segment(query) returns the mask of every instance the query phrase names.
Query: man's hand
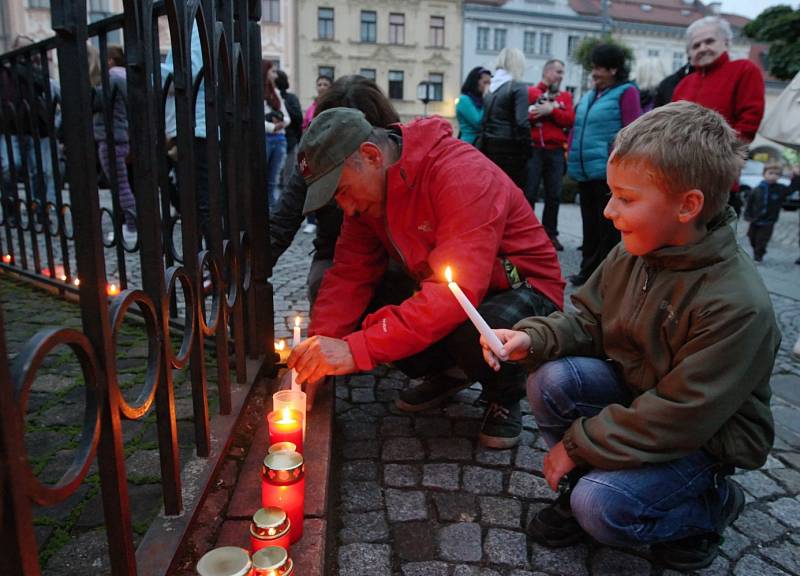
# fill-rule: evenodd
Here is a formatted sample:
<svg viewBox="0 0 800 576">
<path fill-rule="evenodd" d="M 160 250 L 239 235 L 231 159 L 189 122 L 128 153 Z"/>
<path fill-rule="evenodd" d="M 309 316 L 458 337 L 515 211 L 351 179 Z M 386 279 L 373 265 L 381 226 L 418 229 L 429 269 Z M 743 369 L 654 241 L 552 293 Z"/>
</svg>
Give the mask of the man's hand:
<svg viewBox="0 0 800 576">
<path fill-rule="evenodd" d="M 500 371 L 500 361 L 518 361 L 527 358 L 531 344 L 528 334 L 524 332 L 504 329 L 493 329 L 494 332 L 500 340 L 504 354 L 499 358 L 494 354 L 483 336 L 480 337 L 480 343 L 483 349 L 483 353 L 486 363 L 496 371 Z"/>
<path fill-rule="evenodd" d="M 297 383 L 300 384 L 318 381 L 329 375 L 339 375 L 353 373 L 356 369 L 356 365 L 351 353 L 349 346 L 344 340 L 321 336 L 314 336 L 301 342 L 292 352 L 287 360 L 287 367 L 297 370 Z"/>
<path fill-rule="evenodd" d="M 529 107 L 529 111 L 531 115 L 535 118 L 546 116 L 551 114 L 555 107 L 555 105 L 551 102 L 545 102 L 540 104 L 536 104 Z"/>
<path fill-rule="evenodd" d="M 576 467 L 575 462 L 569 456 L 562 441 L 555 444 L 544 458 L 543 472 L 548 483 L 552 490 L 557 491 L 559 480 Z"/>
</svg>

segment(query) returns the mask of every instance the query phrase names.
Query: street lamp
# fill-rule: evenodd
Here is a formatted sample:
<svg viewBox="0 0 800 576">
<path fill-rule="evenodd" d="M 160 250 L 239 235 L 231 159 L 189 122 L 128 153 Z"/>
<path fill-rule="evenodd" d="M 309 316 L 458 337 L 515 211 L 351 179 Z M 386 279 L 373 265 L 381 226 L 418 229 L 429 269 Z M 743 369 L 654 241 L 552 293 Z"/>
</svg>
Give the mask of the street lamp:
<svg viewBox="0 0 800 576">
<path fill-rule="evenodd" d="M 424 116 L 427 116 L 427 104 L 434 99 L 434 86 L 432 82 L 425 80 L 417 84 L 417 98 L 424 103 Z"/>
</svg>

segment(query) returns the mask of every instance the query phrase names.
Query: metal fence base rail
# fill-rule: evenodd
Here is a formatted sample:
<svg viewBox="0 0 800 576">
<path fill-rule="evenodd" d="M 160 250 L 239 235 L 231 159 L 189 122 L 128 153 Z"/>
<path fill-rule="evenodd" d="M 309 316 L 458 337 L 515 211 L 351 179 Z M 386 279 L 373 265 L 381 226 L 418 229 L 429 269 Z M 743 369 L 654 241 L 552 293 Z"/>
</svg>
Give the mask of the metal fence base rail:
<svg viewBox="0 0 800 576">
<path fill-rule="evenodd" d="M 65 296 L 77 294 L 82 330 L 59 327 L 43 330 L 28 341 L 9 367 L 2 313 L 0 328 L 0 574 L 41 574 L 31 507 L 59 505 L 79 489 L 93 464 L 97 464 L 112 575 L 156 574 L 154 546 L 178 548 L 217 465 L 251 385 L 274 370 L 272 288 L 269 284 L 269 231 L 264 167 L 265 147 L 259 0 L 123 0 L 124 13 L 88 25 L 86 0 L 50 0 L 54 37 L 0 56 L 0 265 L 7 271 L 32 278 Z M 85 385 L 84 414 L 72 462 L 56 484 L 40 482 L 28 461 L 25 440 L 27 400 L 45 358 L 58 346 L 66 346 L 77 358 Z M 148 535 L 139 554 L 134 547 L 121 421 L 139 419 L 155 413 L 164 511 L 159 537 Z M 117 335 L 126 317 L 135 311 L 144 323 L 148 349 L 146 379 L 134 402 L 127 401 L 118 384 Z M 180 461 L 172 371 L 186 369 L 191 388 L 195 458 L 186 464 Z M 210 418 L 205 362 L 214 350 L 220 414 Z M 110 68 L 113 41 L 124 44 L 125 67 Z M 104 175 L 108 189 L 99 190 L 99 174 Z M 181 342 L 173 347 L 176 325 Z"/>
</svg>

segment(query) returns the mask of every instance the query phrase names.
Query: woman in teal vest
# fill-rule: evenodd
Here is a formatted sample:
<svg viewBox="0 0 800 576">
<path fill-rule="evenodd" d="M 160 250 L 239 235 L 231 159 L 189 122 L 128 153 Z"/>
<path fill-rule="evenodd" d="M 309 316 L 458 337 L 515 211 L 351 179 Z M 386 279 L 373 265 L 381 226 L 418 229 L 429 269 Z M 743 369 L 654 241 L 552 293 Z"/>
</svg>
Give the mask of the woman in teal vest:
<svg viewBox="0 0 800 576">
<path fill-rule="evenodd" d="M 578 184 L 583 225 L 583 256 L 579 273 L 569 278 L 572 284 L 578 286 L 586 281 L 620 239 L 620 234 L 602 214 L 611 193 L 606 181 L 606 165 L 615 137 L 619 130 L 641 115 L 640 94 L 635 85 L 628 81 L 629 70 L 625 55 L 621 48 L 612 44 L 602 44 L 595 47 L 591 53 L 593 89 L 582 98 L 576 110 L 576 118 L 571 138 L 568 160 L 568 173 Z"/>
<path fill-rule="evenodd" d="M 483 96 L 489 86 L 492 76 L 489 70 L 478 65 L 470 71 L 461 88 L 461 93 L 456 106 L 456 113 L 460 128 L 459 139 L 474 144 L 480 132 L 484 110 L 483 103 Z"/>
</svg>

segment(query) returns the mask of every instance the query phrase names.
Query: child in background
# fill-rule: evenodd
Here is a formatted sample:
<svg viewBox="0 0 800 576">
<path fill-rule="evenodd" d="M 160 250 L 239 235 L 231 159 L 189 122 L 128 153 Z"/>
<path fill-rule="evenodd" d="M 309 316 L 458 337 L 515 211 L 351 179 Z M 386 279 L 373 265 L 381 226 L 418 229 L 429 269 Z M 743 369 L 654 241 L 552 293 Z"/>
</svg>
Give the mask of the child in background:
<svg viewBox="0 0 800 576">
<path fill-rule="evenodd" d="M 772 235 L 775 224 L 779 217 L 783 201 L 789 190 L 778 182 L 782 172 L 780 164 L 772 163 L 765 166 L 763 172 L 764 180 L 754 189 L 750 193 L 747 200 L 744 217 L 750 224 L 748 235 L 753 251 L 753 257 L 756 262 L 761 262 L 766 252 L 767 245 Z"/>
<path fill-rule="evenodd" d="M 607 546 L 650 546 L 654 559 L 679 570 L 694 570 L 710 565 L 718 553 L 722 532 L 738 517 L 744 506 L 743 490 L 728 478 L 735 468 L 756 469 L 765 463 L 774 438 L 769 381 L 780 340 L 770 297 L 752 261 L 737 244 L 732 225 L 737 216 L 727 205 L 728 193 L 744 162 L 746 147 L 718 113 L 689 102 L 677 102 L 651 111 L 619 132 L 608 165 L 608 181 L 612 194 L 604 213 L 621 233 L 622 241 L 571 299 L 578 311 L 524 319 L 511 330 L 494 330 L 503 344 L 502 358 L 496 358 L 482 339 L 485 360 L 497 370 L 500 360 L 522 361 L 535 371 L 528 379 L 527 394 L 541 435 L 550 448 L 542 469 L 550 487 L 565 486 L 553 504 L 537 512 L 527 530 L 532 539 L 549 546 L 571 545 L 587 534 Z"/>
</svg>

